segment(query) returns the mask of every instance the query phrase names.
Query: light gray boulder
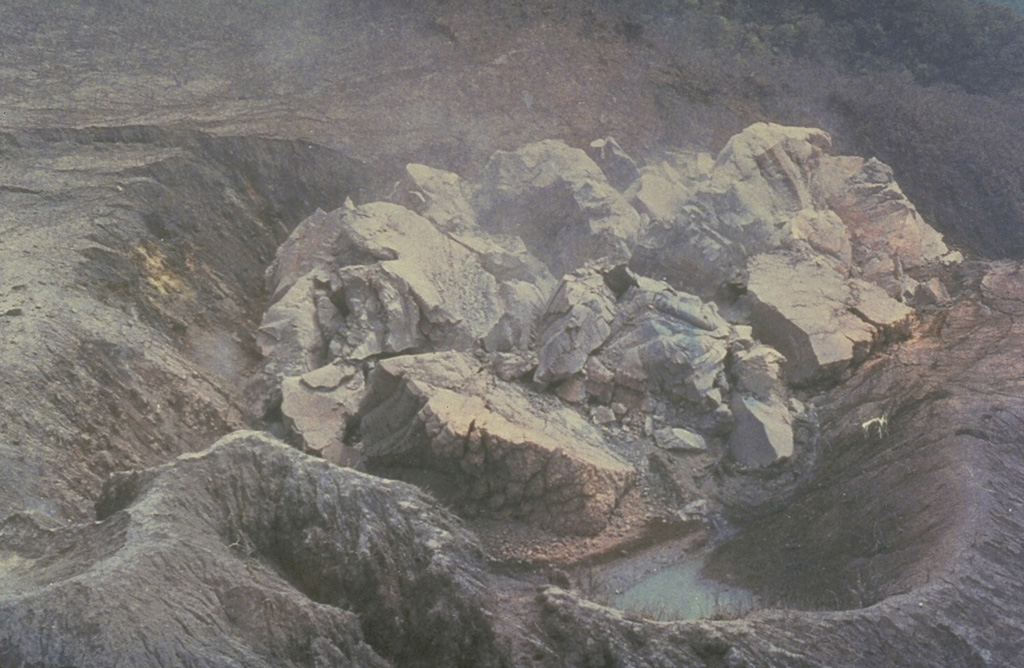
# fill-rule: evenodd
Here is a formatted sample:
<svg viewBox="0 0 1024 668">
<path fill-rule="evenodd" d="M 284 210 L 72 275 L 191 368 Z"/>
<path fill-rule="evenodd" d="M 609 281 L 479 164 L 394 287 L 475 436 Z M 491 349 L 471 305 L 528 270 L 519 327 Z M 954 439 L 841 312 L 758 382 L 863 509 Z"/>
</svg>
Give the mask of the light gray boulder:
<svg viewBox="0 0 1024 668">
<path fill-rule="evenodd" d="M 358 462 L 359 450 L 346 446 L 344 437 L 365 393 L 365 383 L 362 371 L 358 366 L 339 362 L 335 362 L 303 375 L 286 377 L 282 383 L 282 412 L 294 433 L 300 437 L 306 450 L 319 455 L 339 465 L 351 466 Z"/>
<path fill-rule="evenodd" d="M 694 190 L 676 169 L 668 163 L 662 163 L 643 167 L 632 187 L 628 190 L 624 194 L 637 211 L 656 221 L 672 221 L 679 215 Z"/>
<path fill-rule="evenodd" d="M 466 515 L 487 514 L 525 519 L 557 533 L 591 535 L 602 531 L 621 497 L 636 480 L 633 467 L 607 449 L 602 433 L 575 411 L 560 405 L 557 401 L 530 394 L 495 377 L 473 357 L 463 353 L 447 352 L 397 357 L 381 361 L 369 376 L 367 396 L 359 412 L 365 464 L 372 471 L 424 484 Z"/>
<path fill-rule="evenodd" d="M 513 152 L 500 151 L 494 154 L 483 170 L 473 202 L 478 224 L 487 232 L 520 236 L 531 251 L 558 277 L 590 262 L 609 267 L 629 260 L 631 248 L 641 227 L 640 216 L 608 181 L 601 169 L 583 150 L 569 147 L 561 141 L 547 140 L 528 145 Z"/>
<path fill-rule="evenodd" d="M 557 393 L 572 404 L 582 402 L 582 391 L 600 404 L 608 405 L 617 400 L 628 408 L 637 408 L 645 396 L 656 395 L 699 404 L 705 402 L 724 371 L 724 362 L 733 331 L 714 306 L 692 295 L 675 291 L 665 283 L 634 275 L 622 266 L 603 274 L 593 271 L 566 276 L 556 293 L 543 320 L 537 346 L 539 363 L 533 379 L 542 384 L 561 383 Z"/>
<path fill-rule="evenodd" d="M 734 459 L 746 466 L 763 466 L 792 455 L 794 447 L 794 438 L 792 426 L 793 412 L 800 402 L 791 401 L 783 376 L 786 358 L 775 349 L 760 343 L 743 340 L 733 344 L 730 371 L 734 384 L 729 403 L 733 425 L 728 440 L 729 450 Z"/>
<path fill-rule="evenodd" d="M 630 267 L 639 273 L 668 281 L 674 286 L 705 297 L 713 296 L 723 283 L 731 282 L 744 271 L 747 256 L 781 247 L 794 241 L 794 231 L 788 224 L 801 211 L 818 209 L 809 181 L 821 158 L 831 145 L 830 137 L 821 130 L 756 123 L 732 138 L 718 155 L 706 179 L 693 188 L 676 179 L 652 176 L 650 204 L 641 205 L 652 213 L 652 223 L 640 234 Z M 795 235 L 816 239 L 821 234 L 832 236 L 836 235 L 835 221 L 819 221 L 798 226 Z M 842 248 L 841 240 L 828 242 Z"/>
<path fill-rule="evenodd" d="M 266 372 L 273 378 L 301 375 L 320 367 L 327 362 L 328 340 L 322 327 L 322 322 L 332 320 L 337 314 L 328 297 L 330 283 L 327 275 L 322 269 L 313 269 L 292 283 L 279 299 L 268 308 L 255 335 L 256 344 L 260 352 L 267 361 Z"/>
<path fill-rule="evenodd" d="M 717 294 L 722 285 L 743 283 L 748 258 L 762 253 L 785 250 L 822 256 L 843 273 L 855 273 L 901 300 L 914 294 L 920 269 L 950 257 L 941 235 L 925 223 L 895 182 L 891 169 L 879 161 L 830 155 L 831 139 L 822 130 L 757 123 L 730 139 L 704 181 L 683 178 L 667 166 L 646 168 L 626 196 L 652 220 L 639 237 L 629 266 L 639 273 L 664 279 L 674 286 L 707 297 Z"/>
<path fill-rule="evenodd" d="M 566 379 L 582 370 L 591 352 L 603 344 L 611 332 L 611 323 L 615 317 L 615 296 L 599 272 L 581 273 L 577 275 L 570 274 L 565 276 L 551 300 L 538 328 L 540 334 L 537 345 L 539 363 L 533 378 L 539 383 L 548 384 Z"/>
<path fill-rule="evenodd" d="M 821 157 L 831 146 L 831 137 L 820 129 L 791 127 L 765 123 L 756 123 L 730 139 L 718 156 L 708 186 L 699 192 L 700 197 L 710 202 L 719 224 L 720 231 L 727 236 L 742 242 L 749 254 L 780 246 L 784 238 L 776 223 L 786 221 L 801 210 L 815 207 L 815 202 L 809 183 L 811 173 L 816 169 Z"/>
<path fill-rule="evenodd" d="M 878 345 L 908 336 L 913 319 L 913 310 L 890 297 L 882 288 L 861 279 L 844 277 L 823 259 L 794 253 L 778 252 L 758 255 L 750 260 L 746 297 L 750 305 L 750 319 L 756 337 L 774 347 L 786 356 L 786 380 L 797 384 L 836 378 L 851 365 L 861 362 Z"/>
<path fill-rule="evenodd" d="M 412 163 L 407 165 L 405 177 L 396 185 L 390 200 L 413 211 L 434 223 L 441 231 L 452 232 L 470 230 L 476 227 L 475 213 L 471 204 L 473 186 L 464 180 L 457 174 L 420 164 Z"/>
<path fill-rule="evenodd" d="M 690 430 L 678 427 L 667 427 L 652 431 L 657 447 L 671 452 L 692 453 L 703 453 L 707 451 L 707 443 L 703 436 Z"/>
<path fill-rule="evenodd" d="M 794 449 L 792 417 L 786 405 L 779 402 L 766 402 L 754 397 L 735 392 L 729 405 L 735 420 L 735 425 L 729 437 L 729 452 L 741 465 L 755 467 L 768 465 L 780 459 L 792 456 Z"/>
<path fill-rule="evenodd" d="M 785 399 L 787 395 L 783 374 L 786 358 L 774 348 L 761 344 L 755 344 L 749 349 L 740 348 L 734 351 L 731 369 L 735 382 L 735 390 L 766 402 L 779 399 Z"/>
<path fill-rule="evenodd" d="M 587 154 L 601 169 L 610 184 L 620 192 L 626 191 L 639 176 L 639 170 L 634 160 L 625 152 L 614 138 L 607 137 L 600 139 L 594 140 L 586 150 Z"/>
<path fill-rule="evenodd" d="M 468 349 L 483 341 L 490 350 L 507 350 L 528 345 L 532 324 L 547 302 L 555 283 L 544 267 L 517 240 L 495 240 L 471 228 L 449 235 L 425 218 L 404 207 L 384 202 L 357 207 L 344 207 L 329 214 L 318 213 L 299 226 L 296 237 L 283 246 L 268 276 L 275 287 L 291 286 L 269 308 L 260 329 L 260 349 L 281 375 L 301 375 L 326 363 L 326 357 L 359 360 L 379 355 L 436 349 Z M 288 272 L 315 266 L 306 276 L 295 279 Z M 302 249 L 316 248 L 308 261 L 298 257 Z M 331 259 L 321 249 L 331 247 Z"/>
<path fill-rule="evenodd" d="M 629 289 L 619 300 L 611 334 L 596 358 L 602 368 L 613 370 L 616 392 L 623 388 L 647 395 L 665 396 L 675 401 L 686 401 L 698 404 L 704 403 L 722 374 L 732 329 L 718 314 L 713 304 L 706 303 L 695 296 L 673 290 L 666 284 L 638 276 L 637 285 Z"/>
<path fill-rule="evenodd" d="M 265 272 L 265 282 L 271 303 L 277 302 L 299 279 L 315 269 L 328 270 L 333 267 L 337 254 L 337 245 L 343 234 L 341 218 L 319 209 L 302 221 L 276 251 L 274 260 Z"/>
<path fill-rule="evenodd" d="M 927 224 L 897 184 L 891 168 L 874 158 L 867 160 L 857 157 L 828 157 L 822 160 L 812 182 L 815 191 L 841 219 L 851 235 L 856 252 L 856 261 L 863 278 L 879 285 L 898 298 L 911 295 L 916 287 L 916 281 L 906 274 L 938 261 L 949 252 L 941 234 Z"/>
</svg>

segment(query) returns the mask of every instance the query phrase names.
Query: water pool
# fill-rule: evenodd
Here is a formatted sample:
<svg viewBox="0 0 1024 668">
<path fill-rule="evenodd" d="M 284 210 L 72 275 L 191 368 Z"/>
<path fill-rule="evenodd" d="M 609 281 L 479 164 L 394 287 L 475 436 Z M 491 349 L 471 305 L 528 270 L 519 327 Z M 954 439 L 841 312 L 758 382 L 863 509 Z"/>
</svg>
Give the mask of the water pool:
<svg viewBox="0 0 1024 668">
<path fill-rule="evenodd" d="M 646 575 L 630 587 L 614 594 L 611 601 L 613 607 L 654 619 L 674 620 L 679 619 L 695 619 L 705 617 L 737 617 L 752 609 L 754 601 L 753 596 L 746 590 L 727 586 L 702 576 L 701 571 L 704 562 L 703 555 L 688 555 L 677 563 L 671 564 Z"/>
</svg>

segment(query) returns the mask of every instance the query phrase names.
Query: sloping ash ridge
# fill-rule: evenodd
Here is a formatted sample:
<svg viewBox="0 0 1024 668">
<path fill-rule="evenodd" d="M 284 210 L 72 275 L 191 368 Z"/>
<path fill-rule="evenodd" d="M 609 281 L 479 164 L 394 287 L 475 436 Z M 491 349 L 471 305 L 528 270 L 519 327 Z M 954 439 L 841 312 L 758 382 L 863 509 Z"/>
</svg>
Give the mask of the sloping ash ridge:
<svg viewBox="0 0 1024 668">
<path fill-rule="evenodd" d="M 133 126 L 74 129 L 57 128 L 8 132 L 0 160 L 3 206 L 0 215 L 0 286 L 3 380 L 0 431 L 4 480 L 0 488 L 0 515 L 30 507 L 55 517 L 87 518 L 101 483 L 111 471 L 160 463 L 181 453 L 198 449 L 250 419 L 242 385 L 256 355 L 251 333 L 262 306 L 262 269 L 293 226 L 319 206 L 332 207 L 372 186 L 376 173 L 339 153 L 307 143 L 248 137 L 214 137 L 193 131 Z"/>
</svg>

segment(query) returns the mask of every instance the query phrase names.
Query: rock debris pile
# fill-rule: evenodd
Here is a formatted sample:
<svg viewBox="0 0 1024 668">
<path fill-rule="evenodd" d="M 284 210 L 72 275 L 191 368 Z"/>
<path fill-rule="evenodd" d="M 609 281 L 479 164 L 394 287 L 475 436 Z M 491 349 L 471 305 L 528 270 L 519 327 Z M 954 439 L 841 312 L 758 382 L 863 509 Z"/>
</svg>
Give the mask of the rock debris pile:
<svg viewBox="0 0 1024 668">
<path fill-rule="evenodd" d="M 797 396 L 802 388 L 837 382 L 881 347 L 909 336 L 916 308 L 948 299 L 938 269 L 959 260 L 901 192 L 890 169 L 880 162 L 830 154 L 830 136 L 819 130 L 761 123 L 733 137 L 719 155 L 669 152 L 661 162 L 640 167 L 610 137 L 594 142 L 586 152 L 549 140 L 494 155 L 475 181 L 423 165 L 410 165 L 388 200 L 312 214 L 295 229 L 266 273 L 271 300 L 256 337 L 275 391 L 264 408 L 279 406 L 286 425 L 305 448 L 335 462 L 422 484 L 464 514 L 522 519 L 558 533 L 592 535 L 603 530 L 630 489 L 651 486 L 654 459 L 667 469 L 681 505 L 715 493 L 692 476 L 692 463 L 727 459 L 743 468 L 763 467 L 800 454 L 795 421 L 814 422 Z"/>
</svg>

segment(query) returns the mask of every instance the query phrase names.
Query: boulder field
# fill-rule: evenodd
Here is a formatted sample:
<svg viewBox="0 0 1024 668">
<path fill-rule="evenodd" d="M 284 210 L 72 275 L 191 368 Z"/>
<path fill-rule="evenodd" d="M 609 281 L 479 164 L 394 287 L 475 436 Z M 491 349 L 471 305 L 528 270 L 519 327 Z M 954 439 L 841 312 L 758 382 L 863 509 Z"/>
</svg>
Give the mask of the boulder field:
<svg viewBox="0 0 1024 668">
<path fill-rule="evenodd" d="M 598 141 L 597 156 L 618 180 L 620 193 L 588 153 L 551 140 L 496 154 L 476 181 L 421 165 L 409 165 L 389 201 L 316 212 L 297 226 L 266 273 L 271 302 L 256 336 L 290 438 L 311 452 L 379 474 L 418 481 L 462 513 L 522 519 L 561 534 L 595 535 L 607 527 L 621 499 L 633 488 L 665 487 L 649 466 L 655 456 L 682 506 L 709 496 L 721 507 L 717 485 L 687 481 L 688 452 L 705 466 L 727 461 L 743 468 L 805 466 L 818 420 L 797 395 L 838 383 L 872 356 L 911 335 L 918 305 L 930 307 L 917 288 L 929 280 L 939 284 L 960 259 L 922 219 L 892 179 L 891 170 L 877 162 L 832 155 L 827 133 L 758 123 L 730 140 L 717 157 L 695 156 L 685 168 L 665 162 L 639 168 L 611 137 Z M 653 189 L 674 207 L 649 204 Z"/>
</svg>

